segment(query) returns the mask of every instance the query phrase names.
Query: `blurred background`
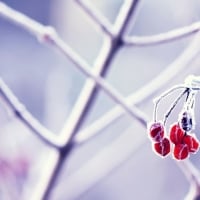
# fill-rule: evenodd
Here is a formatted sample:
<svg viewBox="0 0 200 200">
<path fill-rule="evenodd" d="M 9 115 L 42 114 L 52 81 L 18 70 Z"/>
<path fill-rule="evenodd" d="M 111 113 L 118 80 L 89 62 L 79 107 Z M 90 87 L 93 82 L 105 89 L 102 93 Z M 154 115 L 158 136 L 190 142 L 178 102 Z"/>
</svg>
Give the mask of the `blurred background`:
<svg viewBox="0 0 200 200">
<path fill-rule="evenodd" d="M 151 149 L 151 144 L 147 138 L 146 129 L 135 120 L 131 119 L 128 115 L 124 115 L 87 143 L 75 149 L 60 173 L 60 178 L 53 192 L 51 200 L 94 200 L 128 200 L 137 199 L 172 200 L 183 199 L 189 189 L 189 184 L 174 160 L 170 156 L 165 159 L 161 159 L 154 154 Z M 59 133 L 63 124 L 69 116 L 87 78 L 77 70 L 70 61 L 57 51 L 46 45 L 41 44 L 27 32 L 0 17 L 0 75 L 18 98 L 39 121 L 54 132 Z M 0 98 L 0 177 L 0 199 L 17 199 L 23 191 L 26 195 L 25 200 L 31 193 L 32 189 L 37 184 L 45 166 L 46 157 L 51 153 L 51 149 L 46 146 L 10 112 L 5 103 Z M 17 1 L 5 0 L 5 3 L 46 25 L 54 26 L 63 39 L 84 59 L 92 66 L 100 50 L 104 36 L 91 22 L 91 21 L 81 8 L 72 0 L 62 0 L 58 1 L 42 0 Z M 122 47 L 113 60 L 106 76 L 106 80 L 125 97 L 137 91 L 156 77 L 174 61 L 188 45 L 193 36 L 160 45 L 145 47 Z M 175 0 L 153 1 L 142 0 L 138 11 L 134 26 L 130 28 L 129 34 L 143 36 L 156 34 L 191 24 L 199 20 L 200 1 Z M 182 83 L 187 75 L 192 74 L 199 75 L 199 58 L 197 57 L 168 84 L 153 97 L 140 103 L 139 108 L 151 118 L 153 109 L 152 99 L 175 84 Z M 97 98 L 82 128 L 82 130 L 115 106 L 112 100 L 100 90 Z M 95 0 L 90 3 L 103 14 L 113 24 L 124 1 L 120 0 Z M 162 120 L 163 115 L 169 108 L 175 97 L 179 93 L 175 94 L 165 99 L 159 108 L 159 116 Z M 199 127 L 199 103 L 200 99 L 198 94 L 196 105 L 196 134 L 200 140 Z M 168 121 L 168 125 L 176 121 L 182 105 L 181 102 L 173 112 Z M 199 154 L 189 157 L 199 169 Z"/>
</svg>

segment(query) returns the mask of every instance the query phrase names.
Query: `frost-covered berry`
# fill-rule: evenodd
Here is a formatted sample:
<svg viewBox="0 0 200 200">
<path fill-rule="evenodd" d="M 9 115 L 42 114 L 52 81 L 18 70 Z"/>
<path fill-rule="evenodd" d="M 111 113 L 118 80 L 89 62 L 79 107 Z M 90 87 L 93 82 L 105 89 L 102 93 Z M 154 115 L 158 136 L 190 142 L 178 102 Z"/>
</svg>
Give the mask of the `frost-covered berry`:
<svg viewBox="0 0 200 200">
<path fill-rule="evenodd" d="M 189 152 L 194 153 L 196 153 L 198 151 L 199 147 L 199 142 L 195 137 L 190 135 L 186 135 L 183 140 L 184 143 L 187 144 L 189 151 Z"/>
<path fill-rule="evenodd" d="M 194 122 L 193 118 L 194 118 L 191 112 L 187 111 L 184 111 L 179 117 L 180 118 L 179 120 L 180 126 L 184 131 L 188 132 L 192 130 L 194 126 Z"/>
<path fill-rule="evenodd" d="M 150 138 L 157 142 L 161 141 L 163 139 L 164 135 L 164 125 L 160 122 L 154 122 L 150 124 L 149 129 L 149 134 Z"/>
<path fill-rule="evenodd" d="M 183 139 L 185 133 L 184 132 L 180 127 L 179 124 L 175 123 L 177 124 L 173 124 L 170 129 L 169 135 L 170 139 L 171 142 L 175 144 L 179 144 L 182 143 Z"/>
<path fill-rule="evenodd" d="M 168 138 L 164 138 L 159 142 L 157 142 L 153 144 L 153 147 L 156 153 L 164 157 L 165 156 L 168 154 L 169 154 L 170 150 L 170 142 Z"/>
<path fill-rule="evenodd" d="M 189 155 L 189 149 L 187 144 L 176 144 L 174 148 L 174 150 L 173 155 L 175 159 L 180 160 L 186 159 Z"/>
</svg>

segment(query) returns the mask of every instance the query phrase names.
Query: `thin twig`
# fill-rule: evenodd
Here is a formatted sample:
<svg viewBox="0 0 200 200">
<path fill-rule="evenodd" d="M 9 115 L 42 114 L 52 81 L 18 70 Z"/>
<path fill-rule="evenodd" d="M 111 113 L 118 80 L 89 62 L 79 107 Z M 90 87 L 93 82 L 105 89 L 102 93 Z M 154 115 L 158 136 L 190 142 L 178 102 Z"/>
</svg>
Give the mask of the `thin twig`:
<svg viewBox="0 0 200 200">
<path fill-rule="evenodd" d="M 188 91 L 188 89 L 185 89 L 175 100 L 170 107 L 170 108 L 165 115 L 163 121 L 164 127 L 166 124 L 166 122 L 168 118 L 178 103 L 181 99 Z"/>
<path fill-rule="evenodd" d="M 115 21 L 114 26 L 114 31 L 118 33 L 123 32 L 127 33 L 130 25 L 128 24 L 134 25 L 134 19 L 136 18 L 136 14 L 139 10 L 139 5 L 141 1 L 137 0 L 125 0 L 123 4 L 120 9 L 119 13 Z M 122 41 L 126 34 L 120 38 L 121 43 L 122 45 Z M 126 18 L 131 19 L 129 20 L 125 20 Z"/>
<path fill-rule="evenodd" d="M 142 37 L 136 36 L 128 36 L 124 37 L 123 42 L 124 45 L 131 46 L 144 46 L 160 44 L 169 42 L 177 40 L 191 35 L 199 31 L 200 29 L 200 22 L 196 22 L 192 24 L 191 25 L 180 28 L 175 29 L 168 32 L 163 33 L 155 35 L 149 36 L 140 36 Z"/>
<path fill-rule="evenodd" d="M 113 37 L 116 33 L 115 34 L 111 23 L 96 9 L 92 6 L 89 2 L 81 0 L 75 0 L 77 4 L 78 5 L 82 8 L 89 17 L 89 19 L 90 19 L 95 23 L 92 23 L 96 26 L 100 27 L 103 31 L 103 32 L 111 37 Z"/>
<path fill-rule="evenodd" d="M 15 10 L 11 8 L 4 3 L 0 1 L 0 16 L 17 25 L 22 27 L 24 29 L 32 34 L 38 38 L 38 40 L 46 42 L 49 42 L 50 37 L 48 36 L 56 34 L 53 28 L 48 26 L 44 26 L 38 22 Z"/>
<path fill-rule="evenodd" d="M 43 165 L 42 166 L 42 172 L 37 183 L 36 187 L 31 189 L 32 193 L 31 195 L 29 190 L 28 193 L 29 194 L 23 194 L 26 198 L 23 199 L 26 200 L 26 199 L 33 200 L 44 200 L 44 198 L 41 198 L 41 194 L 45 193 L 44 192 L 44 188 L 48 187 L 46 186 L 50 184 L 51 184 L 51 177 L 54 172 L 60 169 L 56 168 L 56 165 L 55 165 L 61 158 L 62 160 L 61 155 L 58 151 L 52 151 L 52 149 L 49 149 L 49 151 L 46 156 L 46 158 Z"/>
<path fill-rule="evenodd" d="M 53 133 L 49 130 L 45 128 L 42 124 L 38 123 L 40 122 L 34 118 L 27 110 L 24 105 L 22 105 L 16 97 L 4 82 L 1 78 L 0 80 L 0 94 L 8 105 L 17 117 L 32 131 L 44 142 L 48 145 L 52 147 L 60 149 L 59 148 L 63 145 L 58 141 L 58 137 Z"/>
<path fill-rule="evenodd" d="M 176 85 L 166 91 L 154 99 L 154 104 L 153 117 L 153 121 L 156 122 L 157 120 L 157 118 L 158 106 L 163 99 L 171 94 L 175 91 L 180 89 L 184 89 L 183 93 L 181 94 L 180 95 L 170 107 L 169 111 L 165 114 L 165 119 L 164 117 L 163 123 L 165 126 L 166 121 L 170 114 L 173 110 L 177 104 L 178 102 L 182 97 L 188 90 L 188 88 L 183 84 L 179 84 L 181 85 Z"/>
</svg>

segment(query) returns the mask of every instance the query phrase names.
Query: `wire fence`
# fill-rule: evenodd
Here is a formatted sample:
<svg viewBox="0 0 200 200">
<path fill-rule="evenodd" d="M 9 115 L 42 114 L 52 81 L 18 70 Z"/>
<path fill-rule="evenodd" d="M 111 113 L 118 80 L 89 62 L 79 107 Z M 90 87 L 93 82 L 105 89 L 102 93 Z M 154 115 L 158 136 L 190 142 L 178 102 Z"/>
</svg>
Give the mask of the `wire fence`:
<svg viewBox="0 0 200 200">
<path fill-rule="evenodd" d="M 35 200 L 44 199 L 51 199 L 52 192 L 55 187 L 64 163 L 70 156 L 75 147 L 79 146 L 88 142 L 110 124 L 114 122 L 126 113 L 144 127 L 144 132 L 150 119 L 146 114 L 137 107 L 141 103 L 152 98 L 155 93 L 162 90 L 179 72 L 184 71 L 187 67 L 198 54 L 200 49 L 199 45 L 200 39 L 198 32 L 200 28 L 200 21 L 193 24 L 167 32 L 156 35 L 142 37 L 138 36 L 129 36 L 127 33 L 130 26 L 134 26 L 134 22 L 136 19 L 136 15 L 140 7 L 140 0 L 125 0 L 119 12 L 114 24 L 111 24 L 98 10 L 94 8 L 90 2 L 81 0 L 75 0 L 76 3 L 99 29 L 104 36 L 104 40 L 100 52 L 95 61 L 93 68 L 72 49 L 69 45 L 64 42 L 54 28 L 42 25 L 32 19 L 0 2 L 0 16 L 29 32 L 41 42 L 46 43 L 53 48 L 57 49 L 71 61 L 77 69 L 83 73 L 87 78 L 80 95 L 69 117 L 64 124 L 62 129 L 58 135 L 47 129 L 36 119 L 31 114 L 19 101 L 8 87 L 3 80 L 0 80 L 0 90 L 1 96 L 16 116 L 20 120 L 47 145 L 53 149 L 53 153 L 46 164 L 46 168 L 41 176 L 37 187 L 32 189 L 32 193 L 29 198 Z M 114 58 L 119 50 L 125 46 L 148 46 L 166 43 L 186 37 L 193 34 L 194 36 L 186 49 L 158 76 L 149 83 L 138 90 L 131 95 L 125 98 L 110 84 L 104 78 Z M 80 195 L 107 174 L 126 160 L 127 156 L 135 149 L 140 148 L 136 146 L 128 148 L 126 152 L 119 157 L 113 158 L 112 162 L 108 163 L 102 167 L 97 175 L 84 181 L 84 186 L 78 187 L 78 181 L 83 177 L 86 172 L 89 172 L 92 166 L 100 164 L 103 160 L 105 156 L 111 156 L 116 153 L 112 151 L 125 142 L 126 136 L 122 135 L 94 158 L 77 172 L 70 176 L 66 184 L 70 191 L 69 199 L 74 199 Z M 116 103 L 116 107 L 109 111 L 103 116 L 84 129 L 81 128 L 85 118 L 92 107 L 100 90 L 101 90 L 112 100 Z M 183 162 L 178 163 L 188 179 L 193 190 L 188 195 L 188 199 L 195 199 L 199 192 L 200 181 L 199 183 L 199 172 L 191 162 L 188 160 Z M 76 190 L 73 190 L 74 185 L 77 185 Z M 142 139 L 139 144 L 144 142 Z"/>
</svg>

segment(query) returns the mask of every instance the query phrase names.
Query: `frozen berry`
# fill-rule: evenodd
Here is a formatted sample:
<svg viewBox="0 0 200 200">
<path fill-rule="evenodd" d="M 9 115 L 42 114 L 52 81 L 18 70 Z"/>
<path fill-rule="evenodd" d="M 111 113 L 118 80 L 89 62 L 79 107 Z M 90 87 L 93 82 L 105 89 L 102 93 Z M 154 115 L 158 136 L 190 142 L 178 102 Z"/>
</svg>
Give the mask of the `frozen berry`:
<svg viewBox="0 0 200 200">
<path fill-rule="evenodd" d="M 184 143 L 187 144 L 189 151 L 189 152 L 194 153 L 196 153 L 198 151 L 199 147 L 199 142 L 195 137 L 190 135 L 186 135 L 183 140 Z"/>
<path fill-rule="evenodd" d="M 191 113 L 187 111 L 183 111 L 185 112 L 181 113 L 179 123 L 180 123 L 180 127 L 185 131 L 188 132 L 192 130 L 194 125 L 193 118 L 194 118 L 192 114 L 193 113 Z"/>
<path fill-rule="evenodd" d="M 164 157 L 165 156 L 170 152 L 170 144 L 169 139 L 165 138 L 163 139 L 159 142 L 156 142 L 153 147 L 154 147 L 154 149 L 156 152 L 157 153 L 162 156 Z"/>
<path fill-rule="evenodd" d="M 188 157 L 189 155 L 189 149 L 187 144 L 176 144 L 174 148 L 174 153 L 173 151 L 174 158 L 176 158 L 178 160 L 182 160 Z"/>
<path fill-rule="evenodd" d="M 175 144 L 179 144 L 182 143 L 184 135 L 184 131 L 180 128 L 179 124 L 175 124 L 171 126 L 169 135 L 171 142 Z"/>
<path fill-rule="evenodd" d="M 160 122 L 155 122 L 151 124 L 149 129 L 149 133 L 150 139 L 151 137 L 154 141 L 158 142 L 162 140 L 164 136 L 164 127 L 162 123 Z"/>
</svg>

